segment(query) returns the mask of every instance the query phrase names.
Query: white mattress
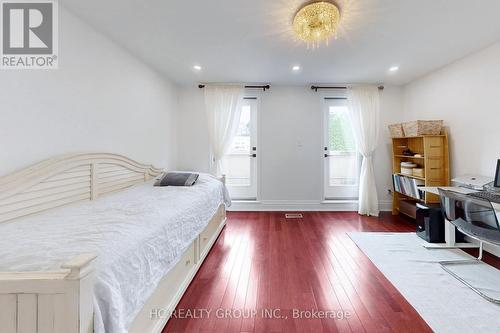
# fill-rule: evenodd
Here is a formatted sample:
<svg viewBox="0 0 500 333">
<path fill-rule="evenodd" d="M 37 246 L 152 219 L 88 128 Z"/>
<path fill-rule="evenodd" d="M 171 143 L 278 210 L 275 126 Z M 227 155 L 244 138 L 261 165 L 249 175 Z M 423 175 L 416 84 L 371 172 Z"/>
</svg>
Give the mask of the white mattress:
<svg viewBox="0 0 500 333">
<path fill-rule="evenodd" d="M 59 269 L 62 264 L 78 254 L 86 252 L 96 253 L 96 281 L 94 291 L 94 332 L 119 333 L 126 332 L 135 317 L 162 278 L 178 261 L 182 254 L 208 223 L 222 201 L 229 205 L 227 191 L 220 181 L 202 173 L 197 183 L 191 187 L 154 187 L 151 181 L 94 201 L 81 203 L 57 209 L 0 225 L 0 271 L 34 271 Z"/>
</svg>

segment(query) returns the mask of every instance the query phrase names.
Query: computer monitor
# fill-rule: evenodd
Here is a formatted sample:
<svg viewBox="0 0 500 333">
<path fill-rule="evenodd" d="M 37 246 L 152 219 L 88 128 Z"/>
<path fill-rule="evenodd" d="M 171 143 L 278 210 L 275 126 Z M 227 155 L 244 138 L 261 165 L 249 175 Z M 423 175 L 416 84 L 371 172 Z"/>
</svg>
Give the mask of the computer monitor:
<svg viewBox="0 0 500 333">
<path fill-rule="evenodd" d="M 496 175 L 495 173 L 494 187 L 500 188 L 500 158 L 497 162 Z"/>
</svg>

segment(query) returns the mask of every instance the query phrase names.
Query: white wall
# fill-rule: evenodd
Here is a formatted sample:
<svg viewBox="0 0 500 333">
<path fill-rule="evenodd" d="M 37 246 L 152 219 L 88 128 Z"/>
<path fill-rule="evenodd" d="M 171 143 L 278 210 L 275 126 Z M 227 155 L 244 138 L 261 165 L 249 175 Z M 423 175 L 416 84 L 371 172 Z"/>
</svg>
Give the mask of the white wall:
<svg viewBox="0 0 500 333">
<path fill-rule="evenodd" d="M 493 177 L 497 160 L 500 156 L 500 42 L 481 51 L 460 60 L 409 84 L 404 89 L 405 120 L 422 119 L 443 119 L 449 128 L 450 134 L 450 164 L 452 176 L 456 176 L 467 173 L 480 174 Z"/>
<path fill-rule="evenodd" d="M 315 93 L 305 86 L 280 86 L 274 85 L 266 92 L 247 91 L 249 95 L 258 94 L 260 102 L 259 111 L 259 138 L 258 152 L 261 166 L 260 201 L 278 205 L 294 203 L 299 206 L 319 203 L 322 199 L 323 150 L 322 131 L 322 101 L 320 93 Z M 178 136 L 179 146 L 177 160 L 179 169 L 207 171 L 209 166 L 208 137 L 203 100 L 203 91 L 195 86 L 180 89 L 180 106 Z M 386 192 L 392 187 L 391 178 L 390 140 L 386 125 L 402 119 L 402 92 L 400 88 L 388 86 L 381 94 L 381 134 L 380 143 L 375 158 L 375 169 L 379 194 L 379 199 L 385 208 L 389 208 L 391 199 Z"/>
<path fill-rule="evenodd" d="M 421 119 L 443 119 L 449 128 L 450 134 L 450 164 L 452 176 L 456 176 L 467 173 L 484 175 L 494 177 L 496 162 L 500 157 L 500 61 L 500 42 L 417 80 L 407 85 L 404 89 L 404 112 L 406 120 Z M 488 251 L 500 256 L 500 247 L 494 247 L 486 246 Z"/>
<path fill-rule="evenodd" d="M 21 70 L 0 71 L 0 176 L 48 157 L 63 153 L 87 151 L 121 153 L 141 162 L 154 164 L 159 167 L 176 167 L 175 117 L 177 106 L 176 87 L 60 6 L 59 70 Z"/>
<path fill-rule="evenodd" d="M 204 172 L 209 172 L 209 153 L 210 151 L 208 139 L 208 130 L 206 117 L 204 109 L 204 103 L 203 90 L 196 87 L 179 87 L 179 112 L 177 116 L 177 140 L 178 144 L 177 155 L 177 166 L 179 170 L 190 170 Z"/>
</svg>

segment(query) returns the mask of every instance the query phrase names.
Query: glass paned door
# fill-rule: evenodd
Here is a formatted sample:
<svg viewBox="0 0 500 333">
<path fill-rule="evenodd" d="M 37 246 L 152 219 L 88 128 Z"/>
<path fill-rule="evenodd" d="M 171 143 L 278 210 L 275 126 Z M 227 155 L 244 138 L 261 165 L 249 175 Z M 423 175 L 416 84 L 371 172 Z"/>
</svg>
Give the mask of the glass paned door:
<svg viewBox="0 0 500 333">
<path fill-rule="evenodd" d="M 347 99 L 343 98 L 325 98 L 324 121 L 324 195 L 325 199 L 356 199 L 358 196 L 358 185 L 360 166 L 360 156 L 357 152 L 351 124 L 348 113 Z"/>
<path fill-rule="evenodd" d="M 257 161 L 258 157 L 257 144 L 257 99 L 245 99 L 242 106 L 241 114 L 237 132 L 227 153 L 223 158 L 222 162 L 223 166 L 223 171 L 226 176 L 226 183 L 232 198 L 242 200 L 255 200 L 257 197 Z"/>
</svg>

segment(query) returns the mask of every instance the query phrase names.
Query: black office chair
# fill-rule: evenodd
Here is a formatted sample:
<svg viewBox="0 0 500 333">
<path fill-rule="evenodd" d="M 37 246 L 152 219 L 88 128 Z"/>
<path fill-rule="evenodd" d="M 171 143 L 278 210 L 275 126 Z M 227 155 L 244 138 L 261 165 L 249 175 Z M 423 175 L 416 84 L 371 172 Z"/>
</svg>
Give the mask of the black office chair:
<svg viewBox="0 0 500 333">
<path fill-rule="evenodd" d="M 454 225 L 459 231 L 479 242 L 479 254 L 477 259 L 467 260 L 441 261 L 440 263 L 445 270 L 484 298 L 495 303 L 500 304 L 500 299 L 493 298 L 485 294 L 447 268 L 447 266 L 461 264 L 475 264 L 480 263 L 483 255 L 483 243 L 496 245 L 500 245 L 500 227 L 495 210 L 489 201 L 480 199 L 460 193 L 439 189 L 440 199 L 444 218 Z M 500 277 L 500 271 L 498 273 Z"/>
</svg>

